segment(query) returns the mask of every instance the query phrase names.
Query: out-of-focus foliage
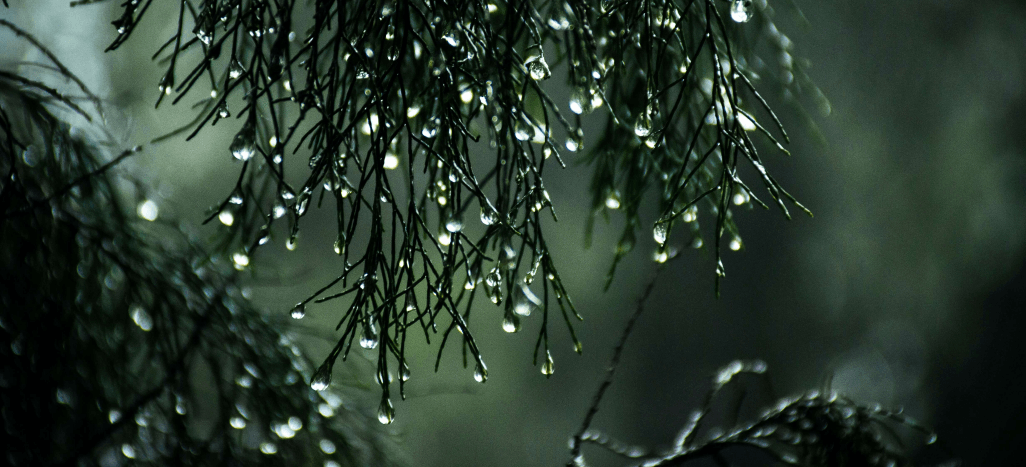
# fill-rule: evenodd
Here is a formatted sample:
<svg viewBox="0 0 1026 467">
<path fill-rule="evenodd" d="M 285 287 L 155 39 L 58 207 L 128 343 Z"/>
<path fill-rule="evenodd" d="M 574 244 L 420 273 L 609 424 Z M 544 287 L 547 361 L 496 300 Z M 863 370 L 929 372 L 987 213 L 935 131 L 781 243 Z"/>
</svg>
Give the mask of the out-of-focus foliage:
<svg viewBox="0 0 1026 467">
<path fill-rule="evenodd" d="M 909 445 L 934 444 L 938 436 L 899 411 L 890 411 L 878 405 L 865 405 L 849 399 L 831 390 L 814 390 L 796 397 L 780 399 L 774 406 L 762 410 L 757 419 L 751 422 L 740 422 L 726 431 L 709 420 L 710 414 L 718 404 L 717 397 L 726 386 L 734 384 L 738 375 L 749 374 L 763 377 L 767 367 L 763 361 L 735 361 L 719 370 L 701 408 L 693 412 L 669 449 L 658 451 L 625 444 L 600 431 L 588 430 L 572 443 L 594 444 L 648 467 L 683 465 L 703 459 L 711 459 L 721 466 L 732 465 L 730 453 L 744 447 L 753 448 L 784 464 L 810 466 L 886 466 L 913 465 L 908 455 Z M 586 466 L 583 454 L 577 454 L 572 465 Z M 733 419 L 737 422 L 741 400 L 734 404 Z M 921 438 L 914 443 L 910 443 L 912 438 Z"/>
<path fill-rule="evenodd" d="M 298 348 L 288 327 L 259 313 L 245 298 L 232 268 L 207 255 L 174 222 L 163 219 L 150 199 L 129 200 L 125 190 L 134 182 L 109 171 L 117 163 L 141 149 L 136 147 L 110 160 L 110 148 L 90 134 L 94 96 L 54 57 L 27 34 L 5 21 L 2 25 L 40 48 L 51 61 L 40 65 L 55 82 L 77 83 L 85 99 L 59 93 L 53 86 L 0 69 L 0 330 L 0 402 L 4 426 L 0 433 L 4 465 L 391 465 L 389 437 L 374 429 L 373 417 L 344 402 L 336 391 L 315 392 L 306 383 L 316 368 Z M 69 119 L 81 120 L 84 126 L 71 127 Z"/>
</svg>

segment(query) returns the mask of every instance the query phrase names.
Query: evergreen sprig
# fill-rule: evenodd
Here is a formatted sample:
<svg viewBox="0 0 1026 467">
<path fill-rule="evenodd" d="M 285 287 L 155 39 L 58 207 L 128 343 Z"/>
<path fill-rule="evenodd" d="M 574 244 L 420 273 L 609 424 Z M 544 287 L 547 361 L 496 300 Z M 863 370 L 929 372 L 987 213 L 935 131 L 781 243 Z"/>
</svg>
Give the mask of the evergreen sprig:
<svg viewBox="0 0 1026 467">
<path fill-rule="evenodd" d="M 186 130 L 192 138 L 209 123 L 239 125 L 228 152 L 241 163 L 237 182 L 210 216 L 228 225 L 221 243 L 242 270 L 272 235 L 285 232 L 287 249 L 296 248 L 300 224 L 312 203 L 334 202 L 338 232 L 333 248 L 340 257 L 337 278 L 299 302 L 290 315 L 302 319 L 310 302 L 335 305 L 340 338 L 315 375 L 312 386 L 327 388 L 335 360 L 347 357 L 354 341 L 378 352 L 376 376 L 381 385 L 383 421 L 391 421 L 390 376 L 398 369 L 400 395 L 410 373 L 405 352 L 408 331 L 420 329 L 427 340 L 440 332 L 439 360 L 453 330 L 461 335 L 464 365 L 473 359 L 476 380 L 484 382 L 488 371 L 469 326 L 473 301 L 479 290 L 503 310 L 502 328 L 513 333 L 537 307 L 544 311 L 534 358 L 544 349 L 543 373 L 551 374 L 548 321 L 554 300 L 578 352 L 582 351 L 571 321 L 581 319 L 567 293 L 541 227 L 545 211 L 557 218 L 542 176 L 550 157 L 562 166 L 567 153 L 584 153 L 583 115 L 597 109 L 606 116 L 606 131 L 588 157 L 595 168 L 592 186 L 595 210 L 622 208 L 628 220 L 613 265 L 634 246 L 645 190 L 658 187 L 660 218 L 652 225 L 660 262 L 676 253 L 667 240 L 675 225 L 685 224 L 698 247 L 698 205 L 703 202 L 715 219 L 717 289 L 723 270 L 719 239 L 728 234 L 732 250 L 741 247 L 730 204 L 763 204 L 740 177 L 739 166 L 749 163 L 786 215 L 785 200 L 802 207 L 768 174 L 751 135 L 757 133 L 781 152 L 787 134 L 754 85 L 763 76 L 788 93 L 816 92 L 791 54 L 791 42 L 774 28 L 772 8 L 763 0 L 533 1 L 316 0 L 178 0 L 176 30 L 155 55 L 165 67 L 156 104 L 193 97 L 201 110 Z M 110 51 L 124 44 L 135 32 L 154 0 L 124 1 Z M 549 92 L 553 65 L 564 71 L 573 90 L 565 113 Z M 304 162 L 303 176 L 292 177 L 297 160 Z M 775 53 L 776 67 L 760 57 Z M 482 225 L 466 221 L 479 211 Z"/>
<path fill-rule="evenodd" d="M 725 431 L 722 427 L 711 426 L 707 419 L 721 391 L 742 374 L 765 376 L 766 364 L 760 360 L 732 362 L 719 370 L 701 408 L 693 412 L 676 438 L 672 447 L 661 451 L 626 444 L 599 430 L 589 429 L 573 440 L 575 456 L 569 465 L 584 467 L 587 463 L 578 446 L 591 443 L 631 461 L 631 465 L 651 467 L 684 465 L 703 459 L 710 459 L 722 466 L 734 465 L 724 455 L 740 447 L 754 448 L 787 465 L 818 466 L 886 466 L 913 465 L 909 456 L 908 433 L 900 433 L 895 428 L 904 427 L 927 445 L 937 442 L 937 435 L 914 419 L 896 411 L 857 402 L 828 389 L 824 391 L 813 390 L 795 397 L 784 398 L 762 412 L 755 421 L 741 423 Z"/>
</svg>

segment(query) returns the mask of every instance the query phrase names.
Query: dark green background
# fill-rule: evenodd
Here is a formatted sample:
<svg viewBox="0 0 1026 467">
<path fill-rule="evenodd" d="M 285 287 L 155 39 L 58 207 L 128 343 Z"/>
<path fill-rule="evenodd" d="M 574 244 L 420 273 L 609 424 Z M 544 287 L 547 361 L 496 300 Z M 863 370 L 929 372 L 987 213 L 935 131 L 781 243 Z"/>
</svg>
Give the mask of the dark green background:
<svg viewBox="0 0 1026 467">
<path fill-rule="evenodd" d="M 627 442 L 656 446 L 669 444 L 703 396 L 716 369 L 736 358 L 763 358 L 769 364 L 772 389 L 752 387 L 753 402 L 814 388 L 831 377 L 833 388 L 865 401 L 878 401 L 935 426 L 946 445 L 969 465 L 998 465 L 1010 462 L 1013 449 L 1026 441 L 1022 388 L 1026 223 L 1026 8 L 1022 1 L 891 0 L 872 2 L 800 2 L 809 24 L 786 18 L 779 27 L 797 43 L 796 54 L 812 60 L 811 75 L 833 104 L 830 116 L 816 116 L 817 131 L 792 112 L 782 112 L 794 141 L 791 158 L 770 156 L 767 167 L 817 215 L 786 221 L 775 211 L 756 210 L 737 217 L 746 249 L 727 253 L 723 298 L 713 299 L 711 252 L 688 250 L 664 272 L 628 346 L 619 372 L 594 425 Z M 549 241 L 585 321 L 578 329 L 586 352 L 578 357 L 560 326 L 553 327 L 555 374 L 547 381 L 530 362 L 538 316 L 527 319 L 519 336 L 500 331 L 501 313 L 482 304 L 473 321 L 489 367 L 489 383 L 478 385 L 450 352 L 438 374 L 430 373 L 435 347 L 418 346 L 407 401 L 397 403 L 396 428 L 414 465 L 560 465 L 568 459 L 567 439 L 579 425 L 635 300 L 655 269 L 649 257 L 655 245 L 646 234 L 623 264 L 609 292 L 600 292 L 622 220 L 598 224 L 592 248 L 582 248 L 589 200 L 587 166 L 548 173 L 546 182 L 563 222 L 549 230 Z M 109 6 L 67 9 L 65 0 L 11 1 L 14 11 L 0 13 L 33 32 L 112 104 L 108 120 L 116 137 L 126 146 L 149 140 L 188 116 L 186 106 L 153 110 L 160 73 L 148 60 L 157 43 L 169 36 L 171 24 L 151 12 L 143 36 L 113 54 L 101 54 L 113 35 Z M 226 149 L 233 129 L 220 127 L 187 145 L 179 140 L 156 146 L 127 166 L 155 189 L 163 214 L 197 225 L 208 207 L 227 194 L 237 172 Z M 254 265 L 279 270 L 283 279 L 253 281 L 254 298 L 271 313 L 281 313 L 334 275 L 338 259 L 330 254 L 334 233 L 325 216 L 312 213 L 295 252 L 286 252 L 281 241 L 254 259 Z M 336 373 L 336 380 L 359 386 L 371 372 L 358 355 Z M 335 325 L 331 309 L 313 309 L 303 325 Z M 15 45 L 2 55 L 6 62 L 34 58 L 27 49 Z M 307 347 L 318 360 L 331 342 L 310 337 Z M 608 455 L 586 450 L 593 465 L 621 465 Z M 376 403 L 352 390 L 353 407 Z M 779 16 L 789 18 L 790 8 L 780 5 Z M 549 86 L 558 94 L 558 73 Z M 945 460 L 936 450 L 927 459 Z"/>
</svg>

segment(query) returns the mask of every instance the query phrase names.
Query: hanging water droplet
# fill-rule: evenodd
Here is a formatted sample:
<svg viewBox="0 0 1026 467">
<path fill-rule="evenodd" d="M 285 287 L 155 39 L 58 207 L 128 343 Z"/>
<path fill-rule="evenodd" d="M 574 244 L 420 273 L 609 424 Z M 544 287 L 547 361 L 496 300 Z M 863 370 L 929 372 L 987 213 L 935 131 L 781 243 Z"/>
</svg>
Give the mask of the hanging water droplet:
<svg viewBox="0 0 1026 467">
<path fill-rule="evenodd" d="M 322 391 L 328 388 L 331 378 L 331 368 L 327 365 L 321 365 L 311 379 L 311 388 L 316 391 Z"/>
<path fill-rule="evenodd" d="M 123 444 L 121 449 L 122 453 L 125 457 L 130 459 L 134 459 L 136 455 L 135 448 L 130 444 L 126 443 Z"/>
<path fill-rule="evenodd" d="M 516 298 L 513 308 L 513 311 L 518 315 L 528 317 L 534 309 L 542 304 L 541 300 L 534 294 L 526 284 L 521 283 L 519 284 L 520 292 Z"/>
<path fill-rule="evenodd" d="M 237 416 L 232 416 L 229 422 L 231 427 L 237 429 L 244 429 L 247 424 L 245 420 L 241 417 Z"/>
<path fill-rule="evenodd" d="M 294 251 L 297 247 L 297 240 L 298 232 L 294 232 L 289 238 L 286 242 L 285 247 L 290 251 Z"/>
<path fill-rule="evenodd" d="M 464 225 L 463 220 L 456 213 L 452 213 L 449 218 L 446 222 L 445 227 L 447 231 L 454 233 L 458 232 L 462 230 Z"/>
<path fill-rule="evenodd" d="M 400 377 L 401 381 L 405 382 L 409 380 L 411 375 L 410 369 L 408 365 L 404 362 L 401 367 L 400 372 Z"/>
<path fill-rule="evenodd" d="M 733 0 L 730 10 L 731 17 L 735 22 L 742 23 L 748 22 L 751 18 L 751 10 L 752 0 Z"/>
<path fill-rule="evenodd" d="M 652 129 L 652 123 L 651 118 L 648 111 L 639 116 L 638 120 L 635 125 L 634 131 L 637 136 L 642 138 L 646 137 L 651 133 Z"/>
<path fill-rule="evenodd" d="M 250 259 L 248 255 L 244 252 L 235 252 L 232 257 L 235 269 L 240 270 L 240 271 L 247 267 L 250 263 Z"/>
<path fill-rule="evenodd" d="M 230 150 L 234 158 L 241 161 L 247 161 L 253 157 L 257 152 L 255 140 L 256 135 L 252 120 L 248 120 L 234 138 L 230 148 Z"/>
<path fill-rule="evenodd" d="M 421 111 L 421 107 L 419 103 L 413 102 L 415 103 L 411 103 L 406 112 L 408 118 L 413 118 L 417 116 Z"/>
<path fill-rule="evenodd" d="M 507 311 L 504 316 L 502 323 L 502 328 L 505 332 L 510 333 L 514 333 L 518 331 L 520 327 L 520 322 L 519 317 L 512 313 Z"/>
<path fill-rule="evenodd" d="M 293 319 L 301 319 L 305 317 L 305 303 L 300 302 L 292 309 L 290 314 Z"/>
<path fill-rule="evenodd" d="M 618 190 L 610 190 L 605 201 L 605 206 L 609 209 L 619 209 L 621 206 L 620 196 Z"/>
<path fill-rule="evenodd" d="M 140 203 L 137 207 L 137 212 L 138 216 L 148 221 L 154 221 L 158 218 L 159 210 L 158 205 L 154 201 L 147 199 Z"/>
<path fill-rule="evenodd" d="M 669 230 L 669 223 L 657 222 L 653 229 L 653 237 L 656 242 L 660 245 L 664 245 L 666 242 Z"/>
<path fill-rule="evenodd" d="M 440 121 L 436 118 L 426 123 L 422 129 L 421 133 L 424 138 L 433 138 L 437 133 L 437 126 Z"/>
<path fill-rule="evenodd" d="M 150 331 L 153 326 L 153 322 L 150 316 L 142 306 L 134 305 L 130 311 L 130 316 L 137 326 L 144 331 Z"/>
<path fill-rule="evenodd" d="M 482 206 L 481 209 L 481 213 L 480 218 L 483 225 L 489 226 L 495 224 L 498 220 L 498 215 L 495 211 L 488 207 Z"/>
<path fill-rule="evenodd" d="M 260 444 L 260 451 L 267 455 L 272 455 L 277 453 L 277 446 L 273 443 L 269 442 L 265 442 Z"/>
<path fill-rule="evenodd" d="M 237 58 L 233 58 L 230 64 L 229 69 L 229 78 L 234 79 L 238 78 L 246 71 L 241 63 Z"/>
<path fill-rule="evenodd" d="M 449 28 L 443 33 L 442 37 L 450 46 L 454 47 L 458 47 L 460 43 L 459 37 L 457 32 L 455 28 Z"/>
<path fill-rule="evenodd" d="M 490 287 L 494 287 L 498 286 L 501 282 L 501 273 L 497 267 L 494 267 L 489 273 L 486 277 L 486 284 Z"/>
<path fill-rule="evenodd" d="M 531 78 L 537 81 L 544 80 L 551 76 L 551 72 L 543 54 L 539 54 L 532 57 L 528 58 L 525 64 L 527 67 Z"/>
<path fill-rule="evenodd" d="M 591 109 L 591 99 L 587 96 L 584 88 L 578 87 L 572 93 L 569 102 L 569 109 L 574 113 L 580 115 L 590 111 Z"/>
<path fill-rule="evenodd" d="M 383 424 L 390 424 L 394 420 L 395 412 L 394 408 L 392 404 L 388 398 L 384 398 L 381 403 L 378 410 L 378 421 Z"/>
<path fill-rule="evenodd" d="M 373 321 L 368 321 L 363 328 L 363 334 L 360 340 L 360 346 L 365 349 L 373 349 L 377 347 L 379 342 L 379 334 Z"/>
<path fill-rule="evenodd" d="M 336 239 L 336 240 L 333 247 L 334 251 L 337 255 L 341 255 L 344 253 L 345 249 L 345 241 L 344 243 L 343 238 L 340 237 Z"/>
<path fill-rule="evenodd" d="M 483 361 L 483 360 L 478 359 L 474 374 L 474 379 L 478 382 L 482 383 L 486 382 L 487 378 L 487 370 L 486 366 Z"/>
<path fill-rule="evenodd" d="M 733 251 L 737 251 L 741 249 L 742 245 L 741 239 L 739 237 L 736 237 L 732 238 L 729 244 L 729 248 Z"/>
<path fill-rule="evenodd" d="M 599 108 L 604 104 L 604 99 L 602 98 L 602 94 L 596 85 L 593 85 L 590 91 L 590 103 L 592 109 Z"/>
<path fill-rule="evenodd" d="M 581 141 L 575 136 L 572 135 L 567 138 L 565 146 L 569 152 L 575 152 L 579 150 L 581 146 Z"/>
<path fill-rule="evenodd" d="M 162 93 L 166 95 L 170 95 L 172 91 L 174 85 L 173 80 L 170 74 L 166 74 L 160 81 L 158 85 L 158 90 Z"/>
<path fill-rule="evenodd" d="M 541 368 L 541 373 L 546 376 L 551 376 L 554 372 L 554 361 L 552 357 L 550 352 L 546 349 L 546 359 Z"/>
<path fill-rule="evenodd" d="M 230 210 L 226 209 L 218 213 L 218 218 L 221 223 L 226 226 L 231 226 L 234 222 L 234 216 Z"/>
</svg>

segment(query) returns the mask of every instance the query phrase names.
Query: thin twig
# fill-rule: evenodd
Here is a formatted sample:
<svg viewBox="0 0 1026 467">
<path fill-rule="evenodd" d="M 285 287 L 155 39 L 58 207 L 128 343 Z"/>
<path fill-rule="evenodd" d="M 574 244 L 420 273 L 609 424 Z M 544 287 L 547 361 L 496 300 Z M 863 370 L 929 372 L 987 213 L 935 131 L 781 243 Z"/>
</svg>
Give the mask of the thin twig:
<svg viewBox="0 0 1026 467">
<path fill-rule="evenodd" d="M 641 296 L 633 313 L 627 323 L 620 338 L 615 346 L 612 358 L 608 367 L 605 379 L 601 383 L 592 401 L 581 427 L 571 440 L 571 459 L 566 465 L 575 467 L 577 459 L 581 457 L 582 438 L 590 426 L 593 419 L 598 411 L 598 407 L 607 389 L 613 382 L 615 372 L 619 364 L 624 346 L 636 322 L 644 310 L 644 305 L 653 290 L 659 276 L 659 272 L 663 269 L 664 262 L 654 273 Z"/>
</svg>

